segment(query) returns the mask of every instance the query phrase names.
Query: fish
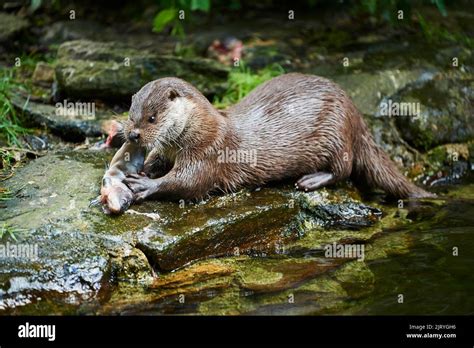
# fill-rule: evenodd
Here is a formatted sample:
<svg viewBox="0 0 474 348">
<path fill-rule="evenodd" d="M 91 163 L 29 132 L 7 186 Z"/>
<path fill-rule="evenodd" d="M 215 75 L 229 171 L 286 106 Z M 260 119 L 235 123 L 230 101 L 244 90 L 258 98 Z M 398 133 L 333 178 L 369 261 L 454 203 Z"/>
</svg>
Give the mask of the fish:
<svg viewBox="0 0 474 348">
<path fill-rule="evenodd" d="M 134 195 L 128 186 L 124 183 L 124 179 L 131 174 L 140 174 L 143 170 L 146 152 L 145 148 L 140 146 L 134 142 L 126 141 L 116 153 L 112 159 L 102 179 L 99 202 L 102 203 L 103 209 L 106 214 L 120 214 L 127 210 L 134 201 Z"/>
</svg>

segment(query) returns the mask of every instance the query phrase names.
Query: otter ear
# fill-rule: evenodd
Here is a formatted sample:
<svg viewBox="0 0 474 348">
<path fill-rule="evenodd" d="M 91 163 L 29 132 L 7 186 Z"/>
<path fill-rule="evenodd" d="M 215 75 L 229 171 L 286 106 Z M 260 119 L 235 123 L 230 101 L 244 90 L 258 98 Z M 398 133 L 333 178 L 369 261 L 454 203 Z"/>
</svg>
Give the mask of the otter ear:
<svg viewBox="0 0 474 348">
<path fill-rule="evenodd" d="M 172 101 L 173 100 L 178 97 L 181 96 L 175 89 L 170 89 L 168 92 L 168 99 Z"/>
</svg>

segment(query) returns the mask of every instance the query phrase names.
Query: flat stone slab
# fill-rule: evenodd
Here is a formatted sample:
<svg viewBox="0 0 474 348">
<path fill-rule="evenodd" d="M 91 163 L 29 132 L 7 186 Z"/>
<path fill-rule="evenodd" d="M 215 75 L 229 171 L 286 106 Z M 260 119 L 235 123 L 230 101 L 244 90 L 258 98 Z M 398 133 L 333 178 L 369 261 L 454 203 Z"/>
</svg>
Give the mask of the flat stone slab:
<svg viewBox="0 0 474 348">
<path fill-rule="evenodd" d="M 252 191 L 242 190 L 234 194 L 214 196 L 203 201 L 180 204 L 176 202 L 150 201 L 132 207 L 127 213 L 116 217 L 105 215 L 99 207 L 90 206 L 90 201 L 97 197 L 106 162 L 112 157 L 113 153 L 84 150 L 50 153 L 22 166 L 5 184 L 11 198 L 4 201 L 0 215 L 4 227 L 13 232 L 14 238 L 5 232 L 0 245 L 28 245 L 37 248 L 37 256 L 28 258 L 11 257 L 0 258 L 0 268 L 4 271 L 0 277 L 0 309 L 10 313 L 26 313 L 33 307 L 44 314 L 59 310 L 54 304 L 63 303 L 62 311 L 88 311 L 125 284 L 134 289 L 145 287 L 152 282 L 152 267 L 157 272 L 152 289 L 166 288 L 174 293 L 190 282 L 189 278 L 169 278 L 165 275 L 170 271 L 189 268 L 204 282 L 219 275 L 224 278 L 214 288 L 225 287 L 225 279 L 233 274 L 232 266 L 198 267 L 193 264 L 226 258 L 238 258 L 286 257 L 300 254 L 309 241 L 317 252 L 321 251 L 318 243 L 343 240 L 349 234 L 375 227 L 381 216 L 379 209 L 370 207 L 351 197 L 342 189 L 303 193 L 288 187 L 268 187 Z M 249 273 L 241 274 L 239 282 L 243 289 L 256 292 L 281 291 L 305 279 L 312 278 L 338 266 L 339 262 L 324 260 L 319 256 L 307 264 L 277 263 L 272 272 L 281 269 L 285 276 L 271 285 L 259 282 L 251 273 L 262 268 L 258 265 L 246 267 Z M 330 239 L 324 231 L 333 233 Z"/>
<path fill-rule="evenodd" d="M 89 40 L 77 40 L 63 43 L 58 50 L 58 60 L 56 66 L 56 75 L 60 92 L 68 97 L 77 98 L 98 98 L 119 100 L 128 99 L 144 85 L 153 80 L 163 77 L 173 76 L 182 78 L 189 82 L 201 91 L 204 95 L 211 96 L 225 90 L 229 70 L 212 60 L 199 58 L 189 59 L 158 54 L 144 49 L 140 50 L 114 43 L 87 41 Z"/>
</svg>

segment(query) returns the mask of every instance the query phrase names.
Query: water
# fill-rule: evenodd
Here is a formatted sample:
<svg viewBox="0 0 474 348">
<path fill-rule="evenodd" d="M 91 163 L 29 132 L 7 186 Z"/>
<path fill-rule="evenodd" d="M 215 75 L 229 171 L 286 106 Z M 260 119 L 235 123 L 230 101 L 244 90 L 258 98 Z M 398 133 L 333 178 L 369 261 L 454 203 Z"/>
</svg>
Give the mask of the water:
<svg viewBox="0 0 474 348">
<path fill-rule="evenodd" d="M 363 309 L 359 310 L 356 314 L 396 314 L 466 315 L 474 313 L 474 201 L 470 199 L 450 199 L 446 204 L 438 209 L 432 207 L 420 212 L 413 212 L 414 223 L 407 227 L 390 233 L 406 233 L 412 238 L 412 244 L 409 253 L 369 263 L 369 267 L 375 277 L 375 287 L 373 293 L 367 299 L 363 300 Z M 403 304 L 396 303 L 398 294 L 403 294 L 404 300 Z M 453 248 L 458 248 L 458 256 L 453 256 Z"/>
</svg>

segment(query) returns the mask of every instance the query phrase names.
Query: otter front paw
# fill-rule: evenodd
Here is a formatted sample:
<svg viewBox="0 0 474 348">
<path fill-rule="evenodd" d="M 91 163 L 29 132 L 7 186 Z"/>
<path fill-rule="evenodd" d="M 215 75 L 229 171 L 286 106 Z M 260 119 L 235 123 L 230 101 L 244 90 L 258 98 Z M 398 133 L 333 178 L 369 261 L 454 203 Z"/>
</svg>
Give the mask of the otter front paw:
<svg viewBox="0 0 474 348">
<path fill-rule="evenodd" d="M 157 180 L 148 177 L 144 175 L 135 174 L 131 174 L 126 178 L 125 178 L 124 182 L 130 189 L 133 192 L 135 201 L 139 202 L 143 200 L 157 192 L 158 186 Z"/>
</svg>

